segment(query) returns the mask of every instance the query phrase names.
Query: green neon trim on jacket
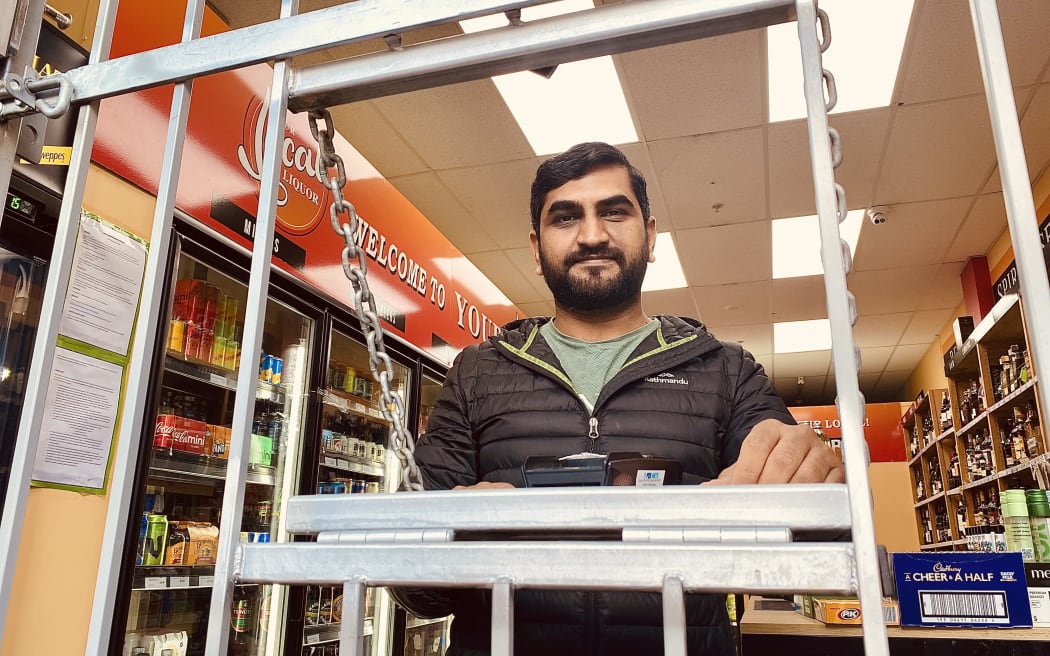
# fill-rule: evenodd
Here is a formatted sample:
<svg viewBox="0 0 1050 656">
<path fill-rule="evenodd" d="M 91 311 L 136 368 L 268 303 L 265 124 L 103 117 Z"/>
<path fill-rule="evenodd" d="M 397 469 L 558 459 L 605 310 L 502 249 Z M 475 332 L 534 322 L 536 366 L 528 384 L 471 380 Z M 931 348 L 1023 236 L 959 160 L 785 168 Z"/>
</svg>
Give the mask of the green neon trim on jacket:
<svg viewBox="0 0 1050 656">
<path fill-rule="evenodd" d="M 535 326 L 521 349 L 517 348 L 504 341 L 496 342 L 501 346 L 510 352 L 525 360 L 530 362 L 550 372 L 565 383 L 578 395 L 578 392 L 571 381 L 562 371 L 542 360 L 526 352 L 531 345 L 539 331 L 539 327 Z"/>
<path fill-rule="evenodd" d="M 672 343 L 667 343 L 662 336 L 662 330 L 658 329 L 656 332 L 658 340 L 661 344 L 661 346 L 643 354 L 627 362 L 623 366 L 624 369 L 637 362 L 649 357 L 666 351 L 690 342 L 697 338 L 697 334 L 692 335 Z"/>
</svg>

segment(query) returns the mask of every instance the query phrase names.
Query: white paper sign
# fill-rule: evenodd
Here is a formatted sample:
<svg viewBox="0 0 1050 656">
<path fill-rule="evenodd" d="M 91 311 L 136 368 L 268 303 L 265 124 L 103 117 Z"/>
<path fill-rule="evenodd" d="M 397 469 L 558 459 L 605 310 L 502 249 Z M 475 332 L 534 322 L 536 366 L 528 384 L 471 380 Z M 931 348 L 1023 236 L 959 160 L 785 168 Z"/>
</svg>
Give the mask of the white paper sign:
<svg viewBox="0 0 1050 656">
<path fill-rule="evenodd" d="M 109 225 L 89 216 L 81 216 L 80 227 L 72 263 L 72 270 L 58 333 L 121 355 L 127 355 L 141 289 L 146 257 L 146 245 Z"/>
<path fill-rule="evenodd" d="M 119 396 L 123 373 L 121 366 L 100 360 L 56 346 L 51 376 L 46 399 L 34 472 L 34 480 L 73 486 L 102 489 L 103 485 L 118 412 Z"/>
</svg>

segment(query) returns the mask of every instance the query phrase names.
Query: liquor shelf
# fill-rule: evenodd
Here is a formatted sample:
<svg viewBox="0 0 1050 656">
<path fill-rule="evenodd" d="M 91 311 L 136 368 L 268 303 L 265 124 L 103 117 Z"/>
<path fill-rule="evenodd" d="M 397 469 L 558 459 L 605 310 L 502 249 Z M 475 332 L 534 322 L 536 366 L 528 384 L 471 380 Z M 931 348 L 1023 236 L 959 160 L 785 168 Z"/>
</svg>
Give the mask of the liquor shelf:
<svg viewBox="0 0 1050 656">
<path fill-rule="evenodd" d="M 382 466 L 369 462 L 364 462 L 343 457 L 339 457 L 324 455 L 321 459 L 320 464 L 328 468 L 354 473 L 380 477 L 384 476 L 384 471 Z"/>
<path fill-rule="evenodd" d="M 966 490 L 985 485 L 996 481 L 1001 478 L 1007 477 L 1022 472 L 1027 469 L 1031 469 L 1033 466 L 1047 462 L 1050 462 L 1050 453 L 1046 453 L 1022 463 L 1010 467 L 972 482 L 961 485 L 961 490 Z"/>
<path fill-rule="evenodd" d="M 339 640 L 339 635 L 341 628 L 341 623 L 335 622 L 325 624 L 305 626 L 303 632 L 304 644 L 308 645 L 312 645 Z M 373 635 L 373 618 L 366 618 L 364 622 L 362 635 Z"/>
<path fill-rule="evenodd" d="M 361 397 L 330 389 L 324 389 L 321 393 L 321 399 L 323 403 L 338 410 L 359 414 L 385 423 L 389 423 L 376 404 Z"/>
<path fill-rule="evenodd" d="M 237 390 L 237 379 L 236 372 L 216 366 L 193 357 L 185 355 L 177 351 L 168 350 L 165 362 L 165 370 L 183 377 L 233 391 Z M 256 398 L 278 404 L 283 404 L 285 400 L 285 394 L 281 386 L 276 386 L 258 380 L 256 394 Z"/>
<path fill-rule="evenodd" d="M 173 566 L 136 566 L 132 587 L 133 590 L 159 590 L 209 588 L 213 588 L 215 567 L 211 565 L 193 565 Z"/>
<path fill-rule="evenodd" d="M 227 461 L 222 459 L 188 455 L 184 458 L 174 455 L 169 455 L 161 450 L 155 450 L 150 468 L 150 478 L 185 481 L 187 477 L 211 481 L 224 481 L 227 477 Z M 262 485 L 275 486 L 275 474 L 273 468 L 250 464 L 247 473 L 247 482 Z"/>
<path fill-rule="evenodd" d="M 1016 404 L 1026 402 L 1035 398 L 1035 391 L 1036 377 L 1033 377 L 1015 390 L 988 408 L 987 413 L 993 415 L 1001 414 L 1005 410 L 1011 410 Z"/>
<path fill-rule="evenodd" d="M 953 437 L 955 434 L 953 429 L 949 428 L 935 437 L 927 444 L 920 449 L 908 462 L 909 466 L 914 464 L 932 448 L 936 446 L 938 442 L 949 437 Z"/>
<path fill-rule="evenodd" d="M 923 506 L 944 498 L 946 492 L 942 491 L 934 495 L 921 500 L 913 506 L 916 508 L 919 508 Z"/>
</svg>

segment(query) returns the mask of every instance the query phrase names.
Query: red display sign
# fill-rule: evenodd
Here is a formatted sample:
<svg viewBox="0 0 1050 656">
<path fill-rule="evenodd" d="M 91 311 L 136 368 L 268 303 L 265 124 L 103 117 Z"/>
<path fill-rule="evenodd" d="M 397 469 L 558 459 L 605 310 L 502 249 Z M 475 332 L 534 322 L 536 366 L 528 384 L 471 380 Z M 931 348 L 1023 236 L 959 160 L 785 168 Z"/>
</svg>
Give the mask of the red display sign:
<svg viewBox="0 0 1050 656">
<path fill-rule="evenodd" d="M 499 326 L 520 316 L 516 307 L 406 199 L 347 142 L 337 135 L 335 148 L 345 161 L 348 180 L 344 193 L 362 218 L 353 239 L 366 252 L 369 285 L 377 297 L 380 314 L 392 330 L 408 341 L 447 363 L 459 349 L 497 332 Z M 176 203 L 181 210 L 224 235 L 249 246 L 254 236 L 266 119 L 265 97 L 273 76 L 270 66 L 260 65 L 197 79 L 194 83 L 182 168 Z M 341 266 L 342 239 L 333 232 L 329 218 L 330 193 L 319 180 L 317 151 L 305 114 L 289 114 L 281 154 L 282 160 L 273 263 L 346 305 L 353 306 L 349 286 Z M 93 154 L 94 161 L 140 187 L 156 194 L 171 102 L 171 86 L 108 99 L 102 103 Z M 179 42 L 184 8 L 173 3 L 122 3 L 118 12 L 111 56 L 117 57 Z M 208 9 L 202 35 L 216 34 L 228 28 Z"/>
<path fill-rule="evenodd" d="M 871 462 L 899 462 L 907 460 L 901 420 L 903 415 L 902 405 L 898 403 L 880 403 L 865 405 L 864 435 L 869 449 Z M 842 435 L 840 419 L 836 405 L 829 406 L 812 406 L 792 407 L 788 409 L 799 424 L 806 424 L 823 433 L 831 440 L 841 440 Z"/>
</svg>

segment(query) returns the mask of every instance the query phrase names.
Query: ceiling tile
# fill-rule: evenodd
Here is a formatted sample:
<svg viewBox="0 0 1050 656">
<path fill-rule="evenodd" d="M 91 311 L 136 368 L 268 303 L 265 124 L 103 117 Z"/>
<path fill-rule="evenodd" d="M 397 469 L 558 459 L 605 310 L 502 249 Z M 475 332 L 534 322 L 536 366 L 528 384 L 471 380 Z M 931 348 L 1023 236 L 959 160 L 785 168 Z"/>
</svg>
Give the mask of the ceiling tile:
<svg viewBox="0 0 1050 656">
<path fill-rule="evenodd" d="M 767 130 L 769 163 L 768 180 L 771 217 L 778 218 L 812 215 L 816 213 L 808 133 L 805 120 L 769 124 Z M 843 152 L 843 163 L 835 172 L 836 181 L 845 186 L 848 209 L 867 208 L 872 202 L 875 179 L 887 135 L 890 113 L 888 108 L 831 115 L 830 123 L 840 134 Z"/>
<path fill-rule="evenodd" d="M 893 354 L 887 363 L 886 368 L 886 372 L 903 371 L 909 373 L 914 371 L 919 362 L 929 349 L 930 344 L 911 344 L 897 346 Z"/>
<path fill-rule="evenodd" d="M 530 283 L 512 263 L 505 253 L 497 250 L 493 251 L 473 253 L 467 257 L 515 304 L 538 302 L 544 300 Z"/>
<path fill-rule="evenodd" d="M 644 292 L 642 296 L 642 308 L 648 314 L 653 315 L 658 314 L 696 318 L 698 314 L 692 292 L 688 287 L 681 289 L 676 289 Z"/>
<path fill-rule="evenodd" d="M 1007 222 L 1002 193 L 980 195 L 969 211 L 944 257 L 945 261 L 965 261 L 968 257 L 986 254 L 1007 227 Z"/>
<path fill-rule="evenodd" d="M 887 371 L 881 375 L 878 382 L 875 387 L 877 393 L 892 400 L 904 401 L 908 400 L 905 394 L 903 387 L 911 375 L 911 371 Z"/>
<path fill-rule="evenodd" d="M 908 104 L 963 95 L 984 93 L 972 23 L 968 3 L 930 1 L 916 4 L 922 8 L 913 24 L 910 37 L 912 43 L 902 67 L 900 101 Z M 1015 85 L 1034 84 L 1045 62 L 1045 39 L 1050 26 L 1050 5 L 1043 0 L 1013 0 L 998 3 L 1009 68 Z M 1044 57 L 1032 57 L 1032 52 L 1043 52 Z"/>
<path fill-rule="evenodd" d="M 862 349 L 876 347 L 892 347 L 896 345 L 911 319 L 912 312 L 889 314 L 871 314 L 861 313 L 853 329 L 855 344 Z"/>
<path fill-rule="evenodd" d="M 396 127 L 385 119 L 371 100 L 333 107 L 331 111 L 338 130 L 384 177 L 389 178 L 420 172 L 428 169 L 426 162 L 420 157 L 411 144 Z"/>
<path fill-rule="evenodd" d="M 763 122 L 765 114 L 763 79 L 764 61 L 764 33 L 760 29 L 626 53 L 618 57 L 634 112 L 645 139 L 651 141 L 759 125 Z"/>
<path fill-rule="evenodd" d="M 1017 106 L 1024 109 L 1020 123 L 1022 140 L 1030 181 L 1034 182 L 1039 174 L 1045 170 L 1050 162 L 1050 129 L 1046 117 L 1050 111 L 1050 85 L 1044 84 L 1030 89 L 1031 95 L 1030 101 L 1026 105 L 1019 92 L 1016 99 Z M 984 192 L 996 192 L 1002 190 L 1002 181 L 997 167 L 985 187 Z"/>
<path fill-rule="evenodd" d="M 950 322 L 954 311 L 951 307 L 932 310 L 926 310 L 915 312 L 912 319 L 900 340 L 899 344 L 923 344 L 928 347 L 934 343 L 940 334 Z"/>
<path fill-rule="evenodd" d="M 795 353 L 774 353 L 773 361 L 778 377 L 795 376 L 827 376 L 830 368 L 831 354 L 830 350 Z"/>
<path fill-rule="evenodd" d="M 764 188 L 759 182 L 765 178 L 764 144 L 762 129 L 752 129 L 682 138 L 649 143 L 653 164 L 658 174 L 659 186 L 667 203 L 671 222 L 677 228 L 690 228 L 756 221 L 767 216 Z"/>
<path fill-rule="evenodd" d="M 530 283 L 543 299 L 554 300 L 542 276 L 536 274 L 536 263 L 530 248 L 518 248 L 516 249 L 505 249 L 505 253 L 512 263 L 522 274 L 525 279 Z"/>
<path fill-rule="evenodd" d="M 716 326 L 708 325 L 707 329 L 718 338 L 724 341 L 739 343 L 744 348 L 753 355 L 757 353 L 771 353 L 773 348 L 772 339 L 772 326 L 768 323 L 740 325 L 722 325 Z M 766 360 L 772 364 L 772 356 L 768 356 Z"/>
<path fill-rule="evenodd" d="M 874 201 L 882 206 L 901 202 L 956 197 L 976 194 L 982 187 L 995 161 L 994 149 L 986 104 L 982 95 L 898 108 L 892 123 L 889 144 L 877 183 Z"/>
<path fill-rule="evenodd" d="M 625 155 L 634 167 L 641 172 L 647 183 L 647 194 L 649 198 L 651 215 L 655 217 L 658 231 L 663 232 L 672 230 L 673 226 L 664 196 L 661 189 L 660 180 L 652 163 L 648 148 L 645 143 L 636 143 L 634 144 L 625 144 L 617 146 Z"/>
<path fill-rule="evenodd" d="M 862 226 L 854 261 L 854 270 L 861 271 L 933 264 L 940 263 L 972 203 L 972 197 L 894 205 L 886 209 L 887 221 L 876 226 L 866 220 Z"/>
<path fill-rule="evenodd" d="M 491 80 L 486 79 L 380 98 L 374 101 L 385 118 L 399 129 L 403 137 L 432 169 L 442 169 L 475 166 L 533 157 L 534 153 Z"/>
<path fill-rule="evenodd" d="M 766 280 L 771 278 L 771 230 L 769 221 L 754 222 L 677 231 L 675 238 L 686 279 L 691 286 L 698 286 Z"/>
<path fill-rule="evenodd" d="M 893 352 L 895 347 L 891 346 L 885 346 L 883 347 L 877 347 L 861 348 L 861 374 L 872 373 L 881 373 L 885 368 L 887 363 Z"/>
<path fill-rule="evenodd" d="M 782 279 L 772 279 L 771 284 L 774 321 L 779 322 L 796 321 L 827 318 L 827 309 L 824 282 L 823 276 L 805 276 L 801 277 Z"/>
<path fill-rule="evenodd" d="M 555 312 L 555 307 L 552 301 L 547 301 L 543 302 L 517 304 L 520 310 L 527 316 L 554 316 Z"/>
<path fill-rule="evenodd" d="M 965 265 L 965 262 L 947 262 L 938 267 L 936 273 L 931 277 L 914 279 L 923 281 L 923 288 L 919 299 L 918 310 L 927 310 L 944 308 L 955 309 L 963 302 L 962 289 L 960 275 Z"/>
<path fill-rule="evenodd" d="M 476 252 L 497 250 L 499 246 L 483 225 L 478 222 L 462 205 L 434 172 L 419 173 L 391 179 L 391 183 L 414 205 L 465 255 Z"/>
<path fill-rule="evenodd" d="M 700 315 L 700 319 L 706 324 L 715 325 L 737 325 L 767 323 L 772 321 L 771 310 L 772 306 L 770 280 L 757 282 L 694 287 L 692 289 Z"/>
<path fill-rule="evenodd" d="M 482 167 L 461 168 L 438 171 L 438 175 L 459 201 L 478 222 L 486 226 L 501 248 L 519 248 L 529 246 L 530 217 L 529 210 L 529 192 L 536 167 L 536 159 L 531 158 L 502 162 Z"/>
<path fill-rule="evenodd" d="M 873 271 L 855 271 L 848 276 L 848 287 L 856 297 L 858 314 L 884 314 L 913 311 L 918 307 L 920 300 L 925 294 L 926 285 L 938 272 L 938 264 L 916 267 L 905 267 Z"/>
<path fill-rule="evenodd" d="M 871 401 L 871 397 L 878 380 L 881 375 L 881 370 L 878 372 L 863 372 L 858 375 L 858 380 L 862 392 L 869 401 Z"/>
</svg>

